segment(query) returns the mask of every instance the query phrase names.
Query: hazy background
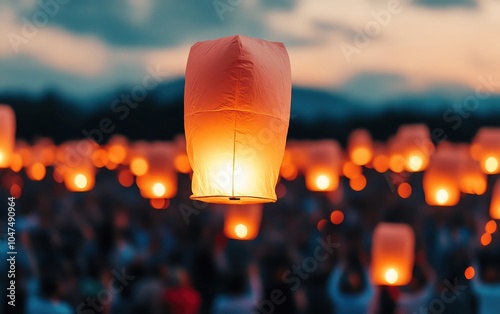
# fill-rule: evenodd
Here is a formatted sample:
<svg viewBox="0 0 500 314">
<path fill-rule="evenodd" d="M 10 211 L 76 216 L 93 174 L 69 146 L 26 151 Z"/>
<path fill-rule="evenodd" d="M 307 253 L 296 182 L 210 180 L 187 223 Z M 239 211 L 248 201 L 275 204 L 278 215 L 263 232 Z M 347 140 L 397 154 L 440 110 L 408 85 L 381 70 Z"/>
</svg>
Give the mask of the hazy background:
<svg viewBox="0 0 500 314">
<path fill-rule="evenodd" d="M 110 108 L 114 99 L 141 83 L 149 68 L 155 68 L 163 73 L 162 82 L 123 123 L 117 124 L 116 132 L 134 136 L 155 137 L 146 131 L 142 134 L 127 134 L 131 125 L 141 124 L 146 116 L 158 116 L 158 122 L 148 123 L 145 129 L 154 126 L 165 138 L 182 131 L 182 109 L 183 75 L 190 46 L 198 41 L 237 34 L 284 42 L 288 49 L 292 64 L 294 91 L 290 134 L 294 137 L 336 137 L 343 141 L 343 134 L 355 126 L 366 125 L 376 137 L 392 133 L 400 123 L 418 121 L 447 129 L 451 139 L 466 139 L 481 124 L 495 124 L 500 116 L 500 0 L 486 0 L 226 0 L 125 0 L 96 1 L 54 0 L 0 0 L 0 102 L 11 103 L 22 118 L 17 135 L 28 137 L 38 134 L 50 136 L 58 140 L 65 136 L 80 137 L 82 128 L 90 128 L 103 117 L 116 115 Z M 458 111 L 466 98 L 478 89 L 485 95 L 471 112 Z M 342 124 L 334 131 L 327 124 L 324 132 L 307 129 L 311 121 L 318 127 L 319 120 Z M 159 124 L 167 119 L 167 114 L 172 127 Z M 382 122 L 388 129 L 380 129 Z"/>
</svg>

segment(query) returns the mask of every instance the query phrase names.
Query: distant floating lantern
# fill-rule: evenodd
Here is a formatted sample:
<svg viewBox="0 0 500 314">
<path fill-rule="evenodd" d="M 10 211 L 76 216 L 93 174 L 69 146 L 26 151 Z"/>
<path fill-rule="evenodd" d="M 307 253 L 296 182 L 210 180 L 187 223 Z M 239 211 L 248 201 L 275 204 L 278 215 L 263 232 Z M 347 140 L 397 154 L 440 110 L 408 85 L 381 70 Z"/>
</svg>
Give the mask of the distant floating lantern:
<svg viewBox="0 0 500 314">
<path fill-rule="evenodd" d="M 240 240 L 251 240 L 257 237 L 260 227 L 262 216 L 262 204 L 237 205 L 236 204 L 228 206 L 225 212 L 224 233 L 228 238 Z"/>
<path fill-rule="evenodd" d="M 55 172 L 57 172 L 57 176 L 61 176 L 67 189 L 73 192 L 83 192 L 92 190 L 95 184 L 95 176 L 96 172 L 94 164 L 92 162 L 91 155 L 97 146 L 94 142 L 87 140 L 80 141 L 75 141 L 64 143 L 60 148 L 58 154 L 58 160 L 55 166 Z"/>
<path fill-rule="evenodd" d="M 500 128 L 481 128 L 477 133 L 475 137 L 471 146 L 470 152 L 472 157 L 479 161 L 482 169 L 486 174 L 496 174 L 500 173 Z"/>
<path fill-rule="evenodd" d="M 6 105 L 0 105 L 0 168 L 8 168 L 14 151 L 15 141 L 16 123 L 15 118 L 15 114 L 11 107 Z"/>
<path fill-rule="evenodd" d="M 348 142 L 348 153 L 350 158 L 355 164 L 360 166 L 368 164 L 372 160 L 373 154 L 373 144 L 372 139 L 368 131 L 363 129 L 359 129 L 352 132 L 349 137 Z"/>
<path fill-rule="evenodd" d="M 173 198 L 177 193 L 177 174 L 174 168 L 173 160 L 175 155 L 175 150 L 174 146 L 168 143 L 159 142 L 155 143 L 152 143 L 148 149 L 147 156 L 148 171 L 143 175 L 138 177 L 136 181 L 142 196 L 149 199 L 164 199 Z"/>
<path fill-rule="evenodd" d="M 304 170 L 305 174 L 306 187 L 310 191 L 332 191 L 337 189 L 339 185 L 339 181 L 341 160 L 341 150 L 340 146 L 336 141 L 330 140 L 322 140 L 313 142 L 305 143 L 304 148 L 307 154 L 307 163 Z"/>
<path fill-rule="evenodd" d="M 391 141 L 391 150 L 393 155 L 401 156 L 400 157 L 402 161 L 403 170 L 410 172 L 417 172 L 425 170 L 429 163 L 429 157 L 434 151 L 434 146 L 431 139 L 429 130 L 427 126 L 423 124 L 414 124 L 412 125 L 404 125 L 399 128 L 395 136 Z"/>
<path fill-rule="evenodd" d="M 408 284 L 412 279 L 412 275 L 414 263 L 414 258 L 415 236 L 411 227 L 405 224 L 393 223 L 379 223 L 375 229 L 373 235 L 371 268 L 372 282 L 377 285 L 386 285 L 399 286 Z"/>
<path fill-rule="evenodd" d="M 480 166 L 478 162 L 470 158 L 469 153 L 469 147 L 466 145 L 459 145 L 455 151 L 457 155 L 460 160 L 460 168 L 457 170 L 459 175 L 459 182 L 460 190 L 464 193 L 470 194 L 481 195 L 485 193 L 487 188 L 487 178 L 486 174 L 482 171 Z"/>
<path fill-rule="evenodd" d="M 127 138 L 121 135 L 116 135 L 111 138 L 106 146 L 107 148 L 107 154 L 110 162 L 114 164 L 121 164 L 126 162 L 128 155 L 128 142 Z"/>
<path fill-rule="evenodd" d="M 294 162 L 292 154 L 292 150 L 287 148 L 285 151 L 282 163 L 280 169 L 280 175 L 285 179 L 289 181 L 293 180 L 297 177 L 298 173 L 298 168 L 296 164 Z"/>
<path fill-rule="evenodd" d="M 283 157 L 290 116 L 291 86 L 291 70 L 287 52 L 283 44 L 236 35 L 219 39 L 196 43 L 191 49 L 186 70 L 185 97 L 185 130 L 188 156 L 193 170 L 191 199 L 212 203 L 263 203 L 276 201 L 275 187 Z"/>
<path fill-rule="evenodd" d="M 490 217 L 493 219 L 500 220 L 500 180 L 497 180 L 494 186 L 492 193 L 492 198 L 490 206 Z"/>
<path fill-rule="evenodd" d="M 387 154 L 386 150 L 383 144 L 379 143 L 375 143 L 374 146 L 374 156 L 372 161 L 372 165 L 375 170 L 380 173 L 382 173 L 386 172 L 389 168 L 389 158 Z"/>
<path fill-rule="evenodd" d="M 459 159 L 454 150 L 441 145 L 432 158 L 428 168 L 425 172 L 423 178 L 423 185 L 426 203 L 434 206 L 454 206 L 460 201 L 460 192 L 458 179 Z"/>
</svg>

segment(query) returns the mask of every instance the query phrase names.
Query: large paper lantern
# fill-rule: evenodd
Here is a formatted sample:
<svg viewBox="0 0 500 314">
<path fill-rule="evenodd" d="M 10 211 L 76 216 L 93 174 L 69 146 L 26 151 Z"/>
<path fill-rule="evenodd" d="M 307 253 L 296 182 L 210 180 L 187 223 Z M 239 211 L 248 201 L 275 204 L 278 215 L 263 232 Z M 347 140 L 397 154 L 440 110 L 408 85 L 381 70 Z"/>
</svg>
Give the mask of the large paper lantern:
<svg viewBox="0 0 500 314">
<path fill-rule="evenodd" d="M 460 197 L 459 178 L 460 160 L 453 148 L 445 145 L 441 145 L 432 157 L 428 168 L 425 172 L 423 178 L 423 185 L 425 197 L 427 204 L 437 206 L 455 206 L 459 201 Z"/>
<path fill-rule="evenodd" d="M 372 160 L 373 154 L 373 145 L 371 137 L 368 131 L 363 129 L 359 129 L 352 132 L 349 137 L 348 144 L 348 150 L 349 158 L 357 165 L 365 165 Z"/>
<path fill-rule="evenodd" d="M 339 184 L 339 180 L 342 161 L 341 150 L 340 145 L 335 140 L 323 140 L 307 143 L 304 148 L 307 152 L 308 160 L 304 170 L 307 189 L 311 191 L 332 191 L 338 188 Z"/>
<path fill-rule="evenodd" d="M 252 204 L 242 205 L 237 204 L 233 205 L 229 205 L 227 209 L 225 210 L 224 233 L 228 238 L 240 240 L 251 240 L 257 237 L 260 227 L 262 215 L 262 204 Z"/>
<path fill-rule="evenodd" d="M 147 158 L 148 169 L 144 175 L 138 177 L 136 181 L 142 197 L 150 199 L 160 199 L 173 198 L 177 193 L 177 173 L 174 167 L 174 159 L 176 151 L 175 147 L 172 144 L 163 142 L 155 142 L 148 147 Z"/>
<path fill-rule="evenodd" d="M 408 284 L 412 279 L 412 275 L 414 263 L 415 236 L 413 230 L 409 225 L 397 223 L 379 223 L 376 227 L 373 234 L 371 268 L 371 274 L 373 283 L 377 285 L 389 285 L 398 286 Z"/>
<path fill-rule="evenodd" d="M 186 69 L 184 109 L 187 152 L 193 170 L 191 199 L 214 203 L 263 203 L 276 201 L 275 189 L 284 152 L 290 113 L 291 89 L 291 71 L 287 51 L 282 43 L 270 42 L 237 35 L 219 39 L 196 43 L 191 49 Z"/>
<path fill-rule="evenodd" d="M 496 174 L 500 173 L 500 128 L 481 128 L 477 133 L 475 137 L 471 146 L 471 157 L 479 161 L 482 169 L 486 174 Z"/>
<path fill-rule="evenodd" d="M 492 219 L 495 219 L 500 220 L 500 179 L 495 183 L 492 194 L 492 198 L 490 206 L 490 215 Z"/>
<path fill-rule="evenodd" d="M 0 168 L 8 168 L 10 163 L 11 158 L 14 150 L 15 142 L 15 135 L 16 127 L 15 114 L 13 110 L 9 106 L 5 105 L 0 105 Z"/>
</svg>

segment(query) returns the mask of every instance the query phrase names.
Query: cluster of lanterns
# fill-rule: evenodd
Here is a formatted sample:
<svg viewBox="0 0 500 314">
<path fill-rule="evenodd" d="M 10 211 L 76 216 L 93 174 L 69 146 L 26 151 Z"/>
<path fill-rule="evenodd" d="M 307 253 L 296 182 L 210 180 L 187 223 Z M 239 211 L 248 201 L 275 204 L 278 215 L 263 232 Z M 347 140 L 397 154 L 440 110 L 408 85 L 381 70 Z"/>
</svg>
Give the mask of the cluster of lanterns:
<svg viewBox="0 0 500 314">
<path fill-rule="evenodd" d="M 350 134 L 346 152 L 336 140 L 306 141 L 286 141 L 289 122 L 291 95 L 291 73 L 288 55 L 283 44 L 240 36 L 233 36 L 197 43 L 191 48 L 186 71 L 184 108 L 185 137 L 179 137 L 171 142 L 130 142 L 122 136 L 115 136 L 105 145 L 98 145 L 88 140 L 67 142 L 56 147 L 50 139 L 43 139 L 30 146 L 23 142 L 15 142 L 15 116 L 10 106 L 0 106 L 0 168 L 9 168 L 16 173 L 24 168 L 29 179 L 40 182 L 47 174 L 46 168 L 52 165 L 54 180 L 64 184 L 69 191 L 84 192 L 94 188 L 97 168 L 117 170 L 120 183 L 127 188 L 135 182 L 144 198 L 150 199 L 154 208 L 168 208 L 168 200 L 177 194 L 177 173 L 190 174 L 192 179 L 192 199 L 210 203 L 227 204 L 224 231 L 229 238 L 249 240 L 257 236 L 262 217 L 262 203 L 277 201 L 276 186 L 280 176 L 287 180 L 294 180 L 300 173 L 304 175 L 307 190 L 318 192 L 338 190 L 341 176 L 347 177 L 352 190 L 361 191 L 367 184 L 362 168 L 370 168 L 380 172 L 424 172 L 423 183 L 426 203 L 437 206 L 452 206 L 458 204 L 461 193 L 482 195 L 487 190 L 486 175 L 500 173 L 500 128 L 484 128 L 479 131 L 471 145 L 443 143 L 435 148 L 427 127 L 421 124 L 401 126 L 395 135 L 385 143 L 374 142 L 367 130 L 356 130 Z M 373 281 L 378 284 L 405 285 L 411 280 L 415 239 L 412 229 L 408 225 L 383 223 L 378 225 L 373 235 L 372 272 Z M 500 181 L 495 185 L 491 209 L 491 218 L 500 220 Z M 405 182 L 398 186 L 398 193 L 405 198 L 411 194 L 411 186 Z M 332 212 L 331 221 L 339 225 L 344 219 L 343 212 Z M 13 192 L 22 193 L 17 183 Z"/>
</svg>

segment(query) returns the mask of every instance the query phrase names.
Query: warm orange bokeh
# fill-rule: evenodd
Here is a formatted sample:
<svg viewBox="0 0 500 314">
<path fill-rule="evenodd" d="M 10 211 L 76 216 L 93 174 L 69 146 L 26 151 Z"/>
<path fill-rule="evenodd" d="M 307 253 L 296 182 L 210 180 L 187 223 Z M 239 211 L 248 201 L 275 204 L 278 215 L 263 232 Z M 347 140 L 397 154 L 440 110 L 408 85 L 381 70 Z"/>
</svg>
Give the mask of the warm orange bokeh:
<svg viewBox="0 0 500 314">
<path fill-rule="evenodd" d="M 225 210 L 224 233 L 228 238 L 240 240 L 251 240 L 257 237 L 260 227 L 262 216 L 262 204 L 236 205 L 229 205 Z"/>
<path fill-rule="evenodd" d="M 338 210 L 335 210 L 331 213 L 330 218 L 331 222 L 336 225 L 338 225 L 342 223 L 344 219 L 344 215 L 342 211 Z"/>
</svg>

